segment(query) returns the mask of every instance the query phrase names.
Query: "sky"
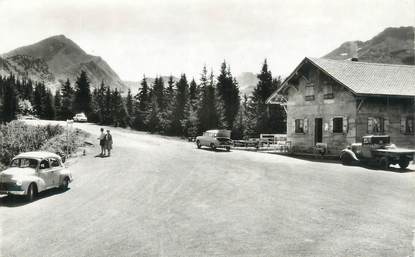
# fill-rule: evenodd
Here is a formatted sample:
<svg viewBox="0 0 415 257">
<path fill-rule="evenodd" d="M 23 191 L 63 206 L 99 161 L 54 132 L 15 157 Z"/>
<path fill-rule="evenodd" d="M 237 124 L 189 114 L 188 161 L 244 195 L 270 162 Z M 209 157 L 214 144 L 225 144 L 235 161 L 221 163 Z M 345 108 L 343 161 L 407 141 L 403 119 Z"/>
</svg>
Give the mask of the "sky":
<svg viewBox="0 0 415 257">
<path fill-rule="evenodd" d="M 62 0 L 0 0 L 0 53 L 5 53 L 17 47 L 34 43 L 50 36 L 62 34 L 74 41 L 89 54 L 101 56 L 118 74 L 124 80 L 139 81 L 144 74 L 149 77 L 160 75 L 176 75 L 185 73 L 190 77 L 198 77 L 204 65 L 211 69 L 217 74 L 224 59 L 229 64 L 234 75 L 247 71 L 258 73 L 265 57 L 274 76 L 289 74 L 304 57 L 321 57 L 339 46 L 343 42 L 353 40 L 368 40 L 388 27 L 415 26 L 415 0 L 344 0 L 340 1 L 326 0 L 187 0 Z"/>
</svg>

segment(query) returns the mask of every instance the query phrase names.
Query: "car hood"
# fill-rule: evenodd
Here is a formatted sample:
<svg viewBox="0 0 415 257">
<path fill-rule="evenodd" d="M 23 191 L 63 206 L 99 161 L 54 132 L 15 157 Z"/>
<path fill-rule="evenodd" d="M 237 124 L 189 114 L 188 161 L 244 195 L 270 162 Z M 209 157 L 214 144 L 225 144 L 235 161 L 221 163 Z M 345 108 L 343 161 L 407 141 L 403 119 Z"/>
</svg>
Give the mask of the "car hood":
<svg viewBox="0 0 415 257">
<path fill-rule="evenodd" d="M 14 168 L 9 168 L 1 172 L 0 175 L 1 180 L 7 180 L 13 178 L 18 178 L 26 176 L 34 175 L 36 171 L 32 168 L 18 168 L 12 167 Z"/>
</svg>

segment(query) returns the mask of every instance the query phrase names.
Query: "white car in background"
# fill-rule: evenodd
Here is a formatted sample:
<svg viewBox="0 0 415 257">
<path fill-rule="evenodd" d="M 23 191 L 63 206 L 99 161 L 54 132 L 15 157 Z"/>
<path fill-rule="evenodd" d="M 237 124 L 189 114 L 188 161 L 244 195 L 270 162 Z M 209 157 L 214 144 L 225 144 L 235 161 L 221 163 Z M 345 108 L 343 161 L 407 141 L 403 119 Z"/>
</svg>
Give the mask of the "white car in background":
<svg viewBox="0 0 415 257">
<path fill-rule="evenodd" d="M 59 187 L 65 190 L 67 189 L 69 184 L 73 179 L 70 171 L 64 165 L 60 156 L 56 154 L 48 152 L 39 151 L 37 152 L 30 152 L 22 153 L 13 158 L 9 168 L 1 172 L 0 173 L 0 194 L 25 195 L 28 201 L 33 201 L 37 194 L 42 191 L 52 188 Z"/>
<path fill-rule="evenodd" d="M 196 137 L 196 144 L 199 149 L 203 146 L 206 146 L 212 148 L 210 149 L 215 150 L 218 148 L 223 148 L 227 150 L 228 151 L 230 151 L 232 143 L 233 143 L 230 137 L 231 135 L 231 131 L 229 130 L 221 130 L 215 129 L 217 130 L 209 130 L 203 133 L 203 135 L 201 136 Z"/>
<path fill-rule="evenodd" d="M 85 114 L 83 113 L 80 113 L 76 114 L 73 118 L 74 122 L 87 122 L 87 118 Z"/>
</svg>

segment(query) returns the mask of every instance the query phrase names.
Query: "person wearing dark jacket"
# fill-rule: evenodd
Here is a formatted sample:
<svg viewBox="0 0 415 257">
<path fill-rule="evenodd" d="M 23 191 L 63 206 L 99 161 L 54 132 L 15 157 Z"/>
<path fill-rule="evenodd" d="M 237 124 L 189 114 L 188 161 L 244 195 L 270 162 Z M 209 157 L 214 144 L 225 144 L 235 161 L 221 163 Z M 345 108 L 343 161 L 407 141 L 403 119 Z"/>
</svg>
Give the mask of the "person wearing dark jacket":
<svg viewBox="0 0 415 257">
<path fill-rule="evenodd" d="M 112 135 L 110 134 L 110 130 L 107 130 L 107 134 L 105 136 L 105 149 L 107 150 L 108 154 L 108 156 L 110 156 L 112 148 L 113 141 L 112 139 Z"/>
<path fill-rule="evenodd" d="M 100 129 L 101 133 L 100 136 L 98 138 L 101 149 L 101 152 L 100 156 L 104 156 L 105 154 L 105 143 L 106 145 L 105 140 L 105 136 L 106 136 L 104 132 L 104 129 L 102 128 Z"/>
</svg>

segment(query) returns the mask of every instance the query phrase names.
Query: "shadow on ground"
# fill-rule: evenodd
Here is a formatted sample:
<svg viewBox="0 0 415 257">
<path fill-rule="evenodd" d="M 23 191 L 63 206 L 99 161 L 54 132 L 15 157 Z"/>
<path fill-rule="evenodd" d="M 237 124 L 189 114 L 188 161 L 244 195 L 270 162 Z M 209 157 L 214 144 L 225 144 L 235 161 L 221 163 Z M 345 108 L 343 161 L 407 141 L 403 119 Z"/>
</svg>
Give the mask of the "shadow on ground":
<svg viewBox="0 0 415 257">
<path fill-rule="evenodd" d="M 402 169 L 398 167 L 400 166 L 395 165 L 390 167 L 387 169 L 382 169 L 375 165 L 372 165 L 360 163 L 355 163 L 351 165 L 344 165 L 345 166 L 356 166 L 361 167 L 367 170 L 391 172 L 400 173 L 410 173 L 415 172 L 415 169 L 410 168 Z M 318 157 L 318 156 L 314 158 L 300 156 L 284 155 L 293 158 L 306 161 L 324 163 L 337 163 L 338 165 L 342 165 L 344 164 L 341 164 L 340 160 L 326 159 L 323 158 L 325 157 Z"/>
<path fill-rule="evenodd" d="M 32 202 L 28 202 L 24 196 L 10 195 L 6 195 L 8 196 L 0 197 L 0 206 L 11 207 L 16 207 L 23 206 L 27 204 L 30 204 Z M 54 188 L 38 193 L 36 199 L 33 201 L 38 201 L 51 196 L 58 195 L 64 193 L 71 189 L 63 190 L 59 188 Z"/>
<path fill-rule="evenodd" d="M 211 148 L 207 148 L 201 147 L 203 148 L 195 148 L 198 150 L 202 150 L 211 152 L 222 153 L 227 153 L 231 151 L 233 150 L 228 151 L 224 149 L 220 149 L 216 148 L 217 149 L 213 150 Z"/>
</svg>

